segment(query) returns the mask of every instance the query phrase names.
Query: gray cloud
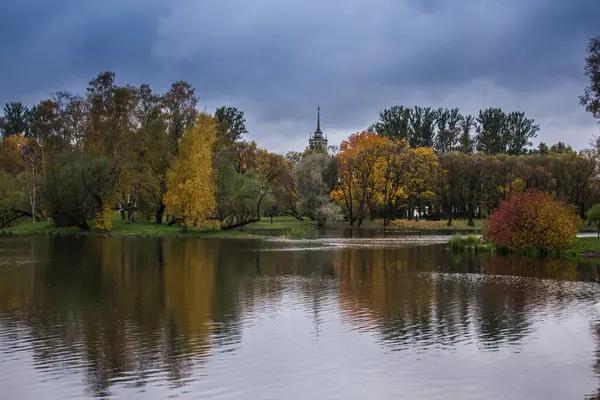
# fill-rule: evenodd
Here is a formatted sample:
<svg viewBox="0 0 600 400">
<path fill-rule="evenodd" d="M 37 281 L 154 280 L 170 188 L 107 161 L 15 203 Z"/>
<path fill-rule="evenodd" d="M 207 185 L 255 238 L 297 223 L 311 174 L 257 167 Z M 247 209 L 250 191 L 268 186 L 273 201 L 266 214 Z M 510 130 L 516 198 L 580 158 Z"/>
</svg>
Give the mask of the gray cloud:
<svg viewBox="0 0 600 400">
<path fill-rule="evenodd" d="M 488 105 L 523 110 L 541 124 L 540 139 L 549 142 L 564 140 L 579 148 L 585 147 L 598 127 L 578 104 L 578 97 L 586 83 L 582 74 L 587 40 L 600 32 L 600 3 L 590 0 L 549 1 L 539 0 L 485 0 L 458 2 L 447 0 L 355 0 L 305 1 L 251 0 L 207 0 L 200 2 L 191 0 L 67 1 L 44 2 L 25 0 L 2 6 L 7 24 L 0 25 L 0 34 L 5 38 L 0 66 L 0 102 L 18 99 L 28 102 L 37 101 L 50 91 L 65 88 L 83 90 L 87 82 L 101 70 L 115 70 L 118 80 L 130 83 L 150 82 L 157 90 L 166 90 L 175 79 L 186 79 L 196 86 L 201 105 L 210 108 L 227 103 L 245 109 L 252 138 L 273 151 L 301 150 L 314 124 L 316 104 L 323 106 L 323 125 L 334 142 L 374 121 L 378 110 L 396 104 L 459 107 L 470 114 Z"/>
</svg>

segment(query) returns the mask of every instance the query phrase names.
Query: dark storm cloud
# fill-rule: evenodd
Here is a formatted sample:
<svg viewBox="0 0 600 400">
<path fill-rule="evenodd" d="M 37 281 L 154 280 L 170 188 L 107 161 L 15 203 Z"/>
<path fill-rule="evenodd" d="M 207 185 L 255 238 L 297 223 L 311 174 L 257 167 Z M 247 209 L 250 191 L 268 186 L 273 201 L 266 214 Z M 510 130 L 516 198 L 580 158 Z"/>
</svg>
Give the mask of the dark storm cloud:
<svg viewBox="0 0 600 400">
<path fill-rule="evenodd" d="M 296 1 L 250 0 L 61 1 L 49 2 L 20 0 L 2 7 L 7 24 L 0 25 L 0 33 L 5 39 L 0 64 L 0 100 L 29 99 L 66 86 L 83 88 L 88 80 L 101 70 L 114 70 L 119 80 L 133 83 L 150 82 L 158 89 L 167 90 L 169 83 L 180 78 L 190 81 L 197 89 L 201 105 L 214 106 L 227 102 L 246 109 L 253 138 L 263 145 L 283 151 L 291 147 L 301 147 L 313 125 L 315 106 L 321 104 L 324 114 L 324 126 L 334 133 L 334 140 L 373 121 L 378 110 L 393 104 L 457 106 L 470 113 L 481 107 L 496 106 L 523 110 L 542 124 L 542 141 L 567 140 L 580 148 L 586 145 L 596 128 L 576 102 L 586 82 L 582 74 L 587 39 L 600 32 L 600 2 L 592 0 L 512 0 L 504 1 L 484 0 L 464 2 L 445 0 Z"/>
</svg>

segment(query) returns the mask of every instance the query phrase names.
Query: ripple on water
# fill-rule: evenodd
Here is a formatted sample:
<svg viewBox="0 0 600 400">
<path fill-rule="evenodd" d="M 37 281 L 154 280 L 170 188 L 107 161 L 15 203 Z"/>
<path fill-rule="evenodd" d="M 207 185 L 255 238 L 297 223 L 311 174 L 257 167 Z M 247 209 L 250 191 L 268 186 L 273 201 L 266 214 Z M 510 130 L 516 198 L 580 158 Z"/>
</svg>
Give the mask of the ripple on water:
<svg viewBox="0 0 600 400">
<path fill-rule="evenodd" d="M 393 252 L 387 249 L 443 243 L 447 236 L 368 239 L 271 240 L 251 249 L 258 252 L 264 245 L 270 251 L 344 250 L 327 255 L 309 252 L 308 257 L 273 253 L 252 259 L 231 244 L 211 241 L 211 247 L 202 247 L 206 241 L 157 241 L 157 247 L 121 248 L 118 241 L 92 241 L 84 265 L 58 278 L 57 272 L 65 270 L 49 263 L 42 268 L 18 268 L 0 278 L 0 385 L 11 398 L 170 398 L 258 398 L 262 399 L 345 398 L 428 398 L 433 399 L 582 398 L 596 389 L 599 377 L 594 370 L 600 338 L 600 292 L 597 284 L 503 275 L 441 272 L 436 246 L 422 250 Z M 61 262 L 80 265 L 61 252 Z"/>
<path fill-rule="evenodd" d="M 307 239 L 271 238 L 267 239 L 266 241 L 279 246 L 272 248 L 264 248 L 260 251 L 320 251 L 350 248 L 355 249 L 389 249 L 413 246 L 421 246 L 446 243 L 448 240 L 448 236 L 440 235 L 434 235 L 420 236 L 409 235 L 387 238 L 329 238 Z"/>
</svg>

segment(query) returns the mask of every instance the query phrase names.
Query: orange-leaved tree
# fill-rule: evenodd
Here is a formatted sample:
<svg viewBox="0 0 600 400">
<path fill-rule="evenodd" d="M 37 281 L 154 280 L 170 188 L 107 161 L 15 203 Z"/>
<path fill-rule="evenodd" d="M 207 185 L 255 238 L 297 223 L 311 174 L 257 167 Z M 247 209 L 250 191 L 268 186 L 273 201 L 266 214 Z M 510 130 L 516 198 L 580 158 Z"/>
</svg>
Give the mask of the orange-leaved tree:
<svg viewBox="0 0 600 400">
<path fill-rule="evenodd" d="M 337 155 L 339 167 L 338 174 L 338 186 L 331 194 L 335 201 L 344 206 L 351 226 L 356 222 L 360 226 L 367 212 L 375 203 L 376 195 L 380 189 L 381 181 L 375 167 L 379 161 L 383 147 L 388 142 L 387 138 L 380 136 L 375 133 L 364 132 L 354 134 L 340 144 L 339 152 Z"/>
<path fill-rule="evenodd" d="M 202 113 L 198 117 L 195 125 L 183 135 L 179 152 L 167 174 L 167 191 L 163 200 L 171 214 L 175 214 L 176 220 L 183 224 L 184 229 L 191 226 L 201 226 L 211 215 L 215 206 L 215 187 L 213 179 L 212 156 L 212 145 L 215 139 L 216 120 L 211 115 Z"/>
<path fill-rule="evenodd" d="M 492 213 L 485 223 L 485 236 L 494 243 L 512 250 L 540 249 L 545 250 L 550 250 L 563 248 L 569 244 L 577 232 L 580 221 L 576 215 L 574 207 L 554 198 L 543 192 L 529 190 L 524 192 L 515 192 L 496 209 Z"/>
</svg>

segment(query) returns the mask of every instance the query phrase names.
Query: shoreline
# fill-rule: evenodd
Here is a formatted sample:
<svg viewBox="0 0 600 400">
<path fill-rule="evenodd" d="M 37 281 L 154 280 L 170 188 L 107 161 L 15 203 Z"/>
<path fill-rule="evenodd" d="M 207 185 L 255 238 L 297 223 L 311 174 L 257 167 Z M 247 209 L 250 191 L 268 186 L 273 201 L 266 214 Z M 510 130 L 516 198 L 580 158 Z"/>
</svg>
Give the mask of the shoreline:
<svg viewBox="0 0 600 400">
<path fill-rule="evenodd" d="M 294 237 L 307 235 L 312 238 L 318 229 L 316 222 L 307 219 L 303 221 L 298 220 L 292 217 L 274 217 L 272 223 L 270 218 L 264 218 L 257 222 L 234 230 L 225 231 L 208 226 L 203 229 L 190 229 L 183 233 L 179 227 L 165 224 L 158 225 L 149 221 L 139 221 L 124 225 L 117 217 L 114 217 L 111 231 L 82 231 L 76 227 L 55 227 L 51 222 L 45 221 L 22 221 L 18 224 L 0 231 L 0 235 L 17 235 L 80 236 L 118 237 L 122 236 L 145 237 L 206 237 L 229 238 L 263 238 L 273 236 L 285 236 L 289 234 Z M 394 221 L 388 226 L 384 228 L 381 220 L 365 220 L 361 226 L 350 226 L 347 222 L 339 221 L 328 224 L 325 229 L 330 230 L 365 232 L 417 232 L 480 233 L 482 228 L 481 221 L 477 220 L 475 226 L 468 226 L 465 220 L 456 220 L 451 227 L 447 226 L 445 221 L 418 221 L 400 220 Z"/>
<path fill-rule="evenodd" d="M 447 243 L 447 250 L 461 254 L 470 253 L 489 253 L 500 252 L 508 254 L 515 254 L 526 255 L 532 257 L 555 257 L 568 259 L 575 262 L 584 263 L 593 263 L 597 264 L 600 260 L 600 239 L 595 236 L 575 236 L 567 247 L 561 249 L 549 251 L 543 251 L 536 249 L 517 251 L 511 251 L 497 246 L 490 242 L 483 241 L 473 235 L 468 235 L 456 234 L 449 239 Z"/>
</svg>

